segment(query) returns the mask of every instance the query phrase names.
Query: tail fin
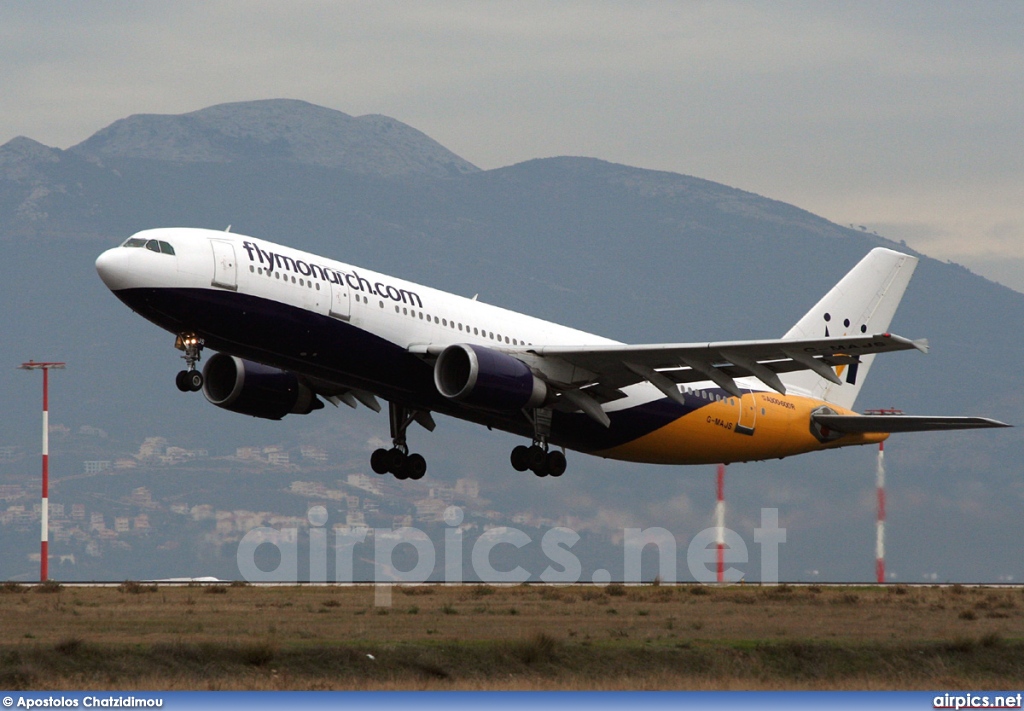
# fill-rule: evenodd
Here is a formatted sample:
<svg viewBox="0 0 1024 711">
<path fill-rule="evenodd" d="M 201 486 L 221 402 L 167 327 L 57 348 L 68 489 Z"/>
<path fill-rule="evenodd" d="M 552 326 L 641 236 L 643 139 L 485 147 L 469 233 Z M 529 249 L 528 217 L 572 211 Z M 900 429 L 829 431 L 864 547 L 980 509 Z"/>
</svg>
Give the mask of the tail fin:
<svg viewBox="0 0 1024 711">
<path fill-rule="evenodd" d="M 876 248 L 867 255 L 794 326 L 784 335 L 785 339 L 818 338 L 824 336 L 875 334 L 886 332 L 918 262 L 917 258 L 888 249 Z M 837 375 L 845 382 L 838 386 L 811 371 L 801 371 L 780 376 L 786 387 L 846 408 L 852 408 L 874 359 L 874 355 L 862 356 L 860 363 L 837 368 Z"/>
</svg>

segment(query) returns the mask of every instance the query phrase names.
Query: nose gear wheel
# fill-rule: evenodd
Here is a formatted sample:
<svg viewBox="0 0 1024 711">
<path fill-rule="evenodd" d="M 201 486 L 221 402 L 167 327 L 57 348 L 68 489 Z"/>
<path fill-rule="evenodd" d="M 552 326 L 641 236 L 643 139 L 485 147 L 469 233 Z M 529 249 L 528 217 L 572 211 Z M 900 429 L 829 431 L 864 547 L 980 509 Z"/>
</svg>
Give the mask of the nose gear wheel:
<svg viewBox="0 0 1024 711">
<path fill-rule="evenodd" d="M 201 353 L 204 346 L 204 340 L 191 333 L 182 333 L 177 336 L 174 347 L 184 352 L 181 358 L 185 360 L 186 369 L 179 372 L 176 376 L 175 382 L 178 389 L 183 392 L 196 392 L 202 389 L 204 381 L 202 373 L 196 369 L 196 365 L 201 359 Z"/>
</svg>

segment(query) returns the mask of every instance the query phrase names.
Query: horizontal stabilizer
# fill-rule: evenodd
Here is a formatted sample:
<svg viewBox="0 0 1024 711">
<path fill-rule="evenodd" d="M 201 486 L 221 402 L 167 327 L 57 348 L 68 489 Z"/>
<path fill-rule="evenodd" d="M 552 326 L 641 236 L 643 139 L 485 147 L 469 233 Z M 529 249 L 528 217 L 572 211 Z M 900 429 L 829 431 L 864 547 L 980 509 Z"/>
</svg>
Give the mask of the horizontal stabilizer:
<svg viewBox="0 0 1024 711">
<path fill-rule="evenodd" d="M 816 414 L 811 417 L 818 424 L 832 431 L 846 433 L 892 433 L 987 428 L 1010 427 L 1011 425 L 989 418 L 977 417 L 949 416 L 857 415 Z"/>
</svg>

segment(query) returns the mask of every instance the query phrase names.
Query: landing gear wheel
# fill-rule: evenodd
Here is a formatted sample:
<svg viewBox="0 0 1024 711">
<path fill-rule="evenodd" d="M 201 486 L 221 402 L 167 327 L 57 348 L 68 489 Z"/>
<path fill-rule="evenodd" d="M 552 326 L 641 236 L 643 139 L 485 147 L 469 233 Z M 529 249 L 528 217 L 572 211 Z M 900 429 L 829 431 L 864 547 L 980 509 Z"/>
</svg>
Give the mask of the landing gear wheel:
<svg viewBox="0 0 1024 711">
<path fill-rule="evenodd" d="M 372 470 L 379 475 L 384 475 L 388 473 L 390 461 L 389 456 L 389 451 L 380 447 L 372 453 L 370 460 Z"/>
<path fill-rule="evenodd" d="M 423 478 L 427 469 L 427 463 L 422 455 L 409 452 L 405 435 L 407 427 L 415 421 L 430 431 L 434 430 L 434 423 L 428 410 L 416 410 L 389 402 L 389 416 L 393 448 L 389 450 L 377 449 L 371 455 L 371 468 L 378 474 L 392 473 L 399 480 L 411 479 L 416 480 Z"/>
<path fill-rule="evenodd" d="M 404 470 L 407 457 L 406 453 L 397 447 L 387 451 L 387 459 L 388 471 L 400 479 L 406 478 L 398 475 Z"/>
<path fill-rule="evenodd" d="M 517 445 L 512 451 L 510 458 L 513 468 L 517 471 L 524 472 L 530 469 L 529 448 L 523 445 Z"/>
<path fill-rule="evenodd" d="M 535 444 L 527 449 L 527 458 L 528 468 L 537 473 L 539 469 L 543 469 L 546 461 L 547 453 L 545 449 L 538 445 Z"/>
<path fill-rule="evenodd" d="M 178 389 L 183 392 L 195 392 L 201 390 L 203 386 L 203 377 L 201 372 L 196 369 L 196 365 L 201 359 L 201 354 L 204 347 L 204 340 L 191 333 L 185 333 L 177 335 L 175 347 L 185 353 L 181 356 L 185 363 L 186 369 L 181 371 L 176 375 L 175 383 Z"/>
<path fill-rule="evenodd" d="M 191 389 L 188 381 L 189 371 L 183 370 L 178 372 L 175 379 L 175 383 L 178 389 L 183 392 L 187 392 Z"/>
<path fill-rule="evenodd" d="M 549 451 L 549 440 L 551 433 L 552 413 L 550 409 L 539 408 L 531 411 L 524 410 L 524 413 L 533 426 L 534 432 L 532 445 L 528 447 L 521 445 L 515 447 L 512 452 L 510 458 L 513 468 L 520 472 L 529 470 L 539 477 L 544 477 L 548 476 L 559 477 L 566 471 L 567 465 L 564 451 Z"/>
<path fill-rule="evenodd" d="M 396 479 L 401 480 L 405 480 L 409 478 L 409 474 L 408 469 L 406 465 L 406 460 L 403 458 L 399 466 L 391 470 Z"/>
<path fill-rule="evenodd" d="M 552 451 L 547 454 L 545 465 L 547 472 L 550 476 L 557 477 L 561 476 L 565 471 L 567 467 L 567 463 L 565 455 L 560 451 Z"/>
<path fill-rule="evenodd" d="M 178 389 L 183 392 L 196 392 L 202 389 L 204 382 L 201 372 L 197 370 L 183 370 L 176 375 L 175 382 Z"/>
<path fill-rule="evenodd" d="M 426 472 L 427 466 L 426 462 L 423 456 L 417 453 L 408 456 L 405 462 L 405 470 L 409 479 L 416 480 L 422 479 Z"/>
<path fill-rule="evenodd" d="M 370 461 L 371 467 L 375 473 L 382 475 L 390 473 L 400 480 L 410 479 L 415 480 L 422 479 L 426 472 L 427 466 L 425 458 L 417 453 L 409 454 L 401 448 L 396 447 L 388 450 L 382 448 L 374 451 L 371 456 Z"/>
</svg>

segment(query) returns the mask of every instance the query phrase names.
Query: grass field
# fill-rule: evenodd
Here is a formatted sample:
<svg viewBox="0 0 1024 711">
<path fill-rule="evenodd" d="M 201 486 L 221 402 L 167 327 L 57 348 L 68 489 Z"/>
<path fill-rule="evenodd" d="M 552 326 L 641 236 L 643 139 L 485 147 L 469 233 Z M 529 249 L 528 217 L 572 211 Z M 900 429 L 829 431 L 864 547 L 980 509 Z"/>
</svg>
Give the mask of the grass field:
<svg viewBox="0 0 1024 711">
<path fill-rule="evenodd" d="M 373 587 L 154 586 L 127 582 L 119 587 L 1 586 L 0 595 L 0 688 L 13 689 L 732 689 L 1013 689 L 1024 684 L 1024 590 L 973 587 L 663 586 L 414 586 L 393 588 L 391 607 L 375 607 Z"/>
</svg>

